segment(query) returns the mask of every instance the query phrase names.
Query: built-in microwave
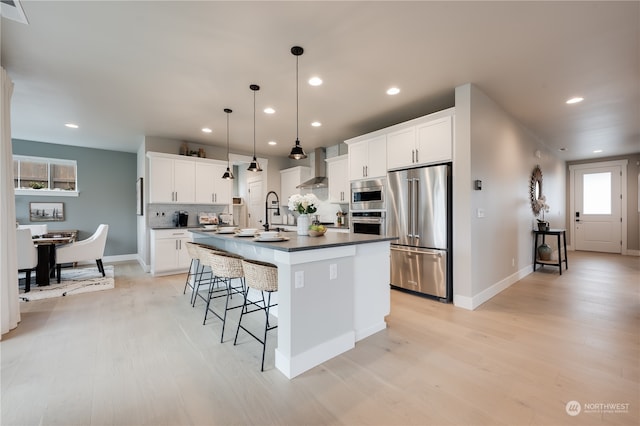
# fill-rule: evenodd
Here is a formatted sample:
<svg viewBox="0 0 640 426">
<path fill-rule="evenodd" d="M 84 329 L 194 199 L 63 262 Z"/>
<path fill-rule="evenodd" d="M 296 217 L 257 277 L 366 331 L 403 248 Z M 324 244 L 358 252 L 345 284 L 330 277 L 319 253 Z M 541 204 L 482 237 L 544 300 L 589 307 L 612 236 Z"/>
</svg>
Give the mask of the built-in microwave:
<svg viewBox="0 0 640 426">
<path fill-rule="evenodd" d="M 357 181 L 351 183 L 351 189 L 350 210 L 385 210 L 385 185 L 384 179 L 375 179 L 373 180 Z"/>
<path fill-rule="evenodd" d="M 386 228 L 385 211 L 356 211 L 354 212 L 350 212 L 351 217 L 350 226 L 351 233 L 358 234 L 364 234 L 386 236 Z"/>
</svg>

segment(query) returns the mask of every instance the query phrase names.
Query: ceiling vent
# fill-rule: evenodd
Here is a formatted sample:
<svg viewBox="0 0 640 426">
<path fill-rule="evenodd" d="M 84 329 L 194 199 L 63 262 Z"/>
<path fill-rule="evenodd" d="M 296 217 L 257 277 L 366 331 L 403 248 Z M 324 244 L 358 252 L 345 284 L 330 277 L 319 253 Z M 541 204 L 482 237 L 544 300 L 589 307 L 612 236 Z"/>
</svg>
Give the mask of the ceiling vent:
<svg viewBox="0 0 640 426">
<path fill-rule="evenodd" d="M 304 182 L 297 186 L 297 188 L 302 188 L 306 189 L 315 188 L 324 188 L 328 187 L 328 180 L 326 176 L 325 152 L 325 148 L 316 148 L 314 151 L 314 177 Z"/>
</svg>

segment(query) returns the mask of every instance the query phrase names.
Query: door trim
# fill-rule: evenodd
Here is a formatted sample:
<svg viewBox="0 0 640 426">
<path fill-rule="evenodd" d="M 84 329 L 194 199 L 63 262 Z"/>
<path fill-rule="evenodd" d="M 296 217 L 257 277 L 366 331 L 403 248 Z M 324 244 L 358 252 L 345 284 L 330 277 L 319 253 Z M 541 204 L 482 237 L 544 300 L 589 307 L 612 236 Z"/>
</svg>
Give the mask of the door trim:
<svg viewBox="0 0 640 426">
<path fill-rule="evenodd" d="M 621 255 L 627 255 L 627 191 L 627 170 L 628 160 L 618 160 L 569 165 L 569 220 L 570 246 L 571 250 L 575 250 L 575 204 L 574 197 L 575 171 L 599 167 L 608 167 L 619 166 L 621 169 L 621 192 L 622 196 L 621 213 L 621 217 L 622 221 L 621 226 Z"/>
</svg>

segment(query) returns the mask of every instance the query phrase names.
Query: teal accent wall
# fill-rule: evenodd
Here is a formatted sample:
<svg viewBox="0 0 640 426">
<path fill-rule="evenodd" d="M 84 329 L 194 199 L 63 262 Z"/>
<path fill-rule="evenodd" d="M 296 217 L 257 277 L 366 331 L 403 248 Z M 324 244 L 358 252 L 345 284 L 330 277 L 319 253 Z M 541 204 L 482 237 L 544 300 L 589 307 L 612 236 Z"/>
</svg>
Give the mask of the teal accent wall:
<svg viewBox="0 0 640 426">
<path fill-rule="evenodd" d="M 129 255 L 137 253 L 136 184 L 136 153 L 130 153 L 13 139 L 12 144 L 14 154 L 32 156 L 73 160 L 77 161 L 77 169 L 79 197 L 71 197 L 16 195 L 16 220 L 22 224 L 29 224 L 29 202 L 64 202 L 65 220 L 60 222 L 47 222 L 49 230 L 75 229 L 79 231 L 78 239 L 84 239 L 92 235 L 101 223 L 110 224 L 105 251 L 105 256 Z"/>
</svg>

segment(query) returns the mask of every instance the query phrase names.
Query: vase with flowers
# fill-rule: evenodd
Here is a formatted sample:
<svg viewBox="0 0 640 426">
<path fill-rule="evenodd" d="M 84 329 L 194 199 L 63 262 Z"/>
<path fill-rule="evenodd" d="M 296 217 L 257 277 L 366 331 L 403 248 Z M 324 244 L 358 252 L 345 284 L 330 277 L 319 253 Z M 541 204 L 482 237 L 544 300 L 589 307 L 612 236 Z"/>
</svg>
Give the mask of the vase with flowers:
<svg viewBox="0 0 640 426">
<path fill-rule="evenodd" d="M 310 223 L 309 215 L 316 212 L 319 201 L 317 197 L 313 194 L 293 194 L 288 201 L 288 206 L 291 211 L 299 214 L 297 218 L 297 235 L 308 235 L 308 231 Z"/>
<path fill-rule="evenodd" d="M 539 212 L 541 213 L 541 218 L 537 218 L 538 226 L 538 231 L 549 231 L 549 222 L 545 220 L 545 212 L 549 212 L 550 206 L 546 202 L 546 196 L 542 195 L 536 201 L 539 208 Z"/>
</svg>

